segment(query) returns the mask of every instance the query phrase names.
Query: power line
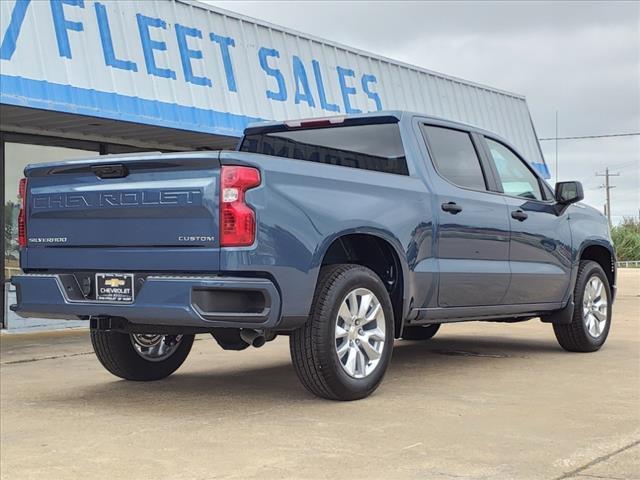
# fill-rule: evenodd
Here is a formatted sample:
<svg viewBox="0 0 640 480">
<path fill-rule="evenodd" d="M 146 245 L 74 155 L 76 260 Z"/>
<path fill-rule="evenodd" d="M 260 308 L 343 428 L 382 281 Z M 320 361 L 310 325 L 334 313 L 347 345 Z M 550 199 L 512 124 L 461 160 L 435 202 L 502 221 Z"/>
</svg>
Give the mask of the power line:
<svg viewBox="0 0 640 480">
<path fill-rule="evenodd" d="M 632 132 L 630 133 L 623 133 L 611 134 L 595 135 L 579 136 L 559 137 L 555 137 L 539 138 L 539 141 L 565 140 L 587 139 L 608 138 L 619 137 L 640 136 L 640 132 Z"/>
<path fill-rule="evenodd" d="M 628 166 L 634 164 L 638 164 L 638 160 L 633 160 L 631 161 L 630 161 L 618 164 L 610 165 L 610 167 L 619 168 L 627 167 Z"/>
</svg>

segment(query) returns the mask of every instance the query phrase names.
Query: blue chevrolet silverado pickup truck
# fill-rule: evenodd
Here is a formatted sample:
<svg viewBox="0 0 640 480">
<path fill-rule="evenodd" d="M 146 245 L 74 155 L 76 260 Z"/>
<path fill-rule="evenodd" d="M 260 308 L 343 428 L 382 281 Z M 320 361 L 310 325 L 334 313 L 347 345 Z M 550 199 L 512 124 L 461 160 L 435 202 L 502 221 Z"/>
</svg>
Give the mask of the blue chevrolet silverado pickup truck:
<svg viewBox="0 0 640 480">
<path fill-rule="evenodd" d="M 234 350 L 261 346 L 279 334 L 289 335 L 291 358 L 301 381 L 310 392 L 329 399 L 351 400 L 368 396 L 379 385 L 390 362 L 394 339 L 427 340 L 445 323 L 474 320 L 512 322 L 538 318 L 551 323 L 559 344 L 567 351 L 592 352 L 603 346 L 610 329 L 616 278 L 615 257 L 607 222 L 599 212 L 579 202 L 584 196 L 579 182 L 561 182 L 552 190 L 509 142 L 489 132 L 467 125 L 407 112 L 380 112 L 373 114 L 260 124 L 247 128 L 237 150 L 114 156 L 27 166 L 20 188 L 23 205 L 19 215 L 22 274 L 11 279 L 17 290 L 17 303 L 11 307 L 18 314 L 89 320 L 94 351 L 106 370 L 126 380 L 156 380 L 170 375 L 185 361 L 197 333 L 211 333 L 222 348 Z"/>
</svg>

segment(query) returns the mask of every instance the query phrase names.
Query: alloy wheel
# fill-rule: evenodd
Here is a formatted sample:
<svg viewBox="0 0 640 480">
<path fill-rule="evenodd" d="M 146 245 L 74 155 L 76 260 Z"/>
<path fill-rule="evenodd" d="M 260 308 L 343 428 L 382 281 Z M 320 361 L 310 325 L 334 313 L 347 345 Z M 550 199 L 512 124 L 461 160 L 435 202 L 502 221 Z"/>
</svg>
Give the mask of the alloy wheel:
<svg viewBox="0 0 640 480">
<path fill-rule="evenodd" d="M 173 354 L 180 344 L 182 340 L 182 335 L 143 334 L 131 334 L 131 341 L 137 354 L 146 360 L 156 362 L 164 360 L 168 358 Z"/>
<path fill-rule="evenodd" d="M 601 279 L 594 274 L 586 283 L 583 298 L 583 317 L 588 333 L 594 338 L 600 338 L 605 329 L 608 318 L 608 302 L 606 289 Z"/>
<path fill-rule="evenodd" d="M 385 316 L 381 303 L 372 291 L 364 288 L 358 288 L 347 294 L 340 306 L 335 323 L 335 347 L 339 362 L 346 373 L 353 378 L 364 378 L 370 375 L 377 367 L 384 349 L 386 335 Z"/>
</svg>

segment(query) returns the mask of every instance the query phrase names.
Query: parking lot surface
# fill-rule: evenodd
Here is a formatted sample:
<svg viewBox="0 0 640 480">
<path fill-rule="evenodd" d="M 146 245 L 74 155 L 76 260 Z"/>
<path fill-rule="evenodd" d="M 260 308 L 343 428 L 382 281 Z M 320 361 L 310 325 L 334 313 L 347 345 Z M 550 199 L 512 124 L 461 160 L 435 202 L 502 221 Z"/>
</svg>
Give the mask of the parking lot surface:
<svg viewBox="0 0 640 480">
<path fill-rule="evenodd" d="M 559 349 L 550 325 L 534 320 L 518 324 L 474 323 L 444 325 L 433 340 L 422 342 L 397 341 L 391 367 L 380 389 L 368 399 L 346 403 L 321 400 L 309 395 L 298 382 L 289 359 L 287 338 L 279 338 L 262 348 L 236 352 L 223 352 L 210 337 L 200 336 L 184 366 L 170 378 L 156 383 L 131 383 L 114 378 L 101 367 L 92 353 L 87 330 L 52 333 L 2 335 L 0 361 L 1 419 L 1 479 L 131 479 L 295 478 L 358 479 L 640 479 L 640 270 L 621 270 L 611 332 L 605 348 L 594 354 L 571 354 Z"/>
</svg>

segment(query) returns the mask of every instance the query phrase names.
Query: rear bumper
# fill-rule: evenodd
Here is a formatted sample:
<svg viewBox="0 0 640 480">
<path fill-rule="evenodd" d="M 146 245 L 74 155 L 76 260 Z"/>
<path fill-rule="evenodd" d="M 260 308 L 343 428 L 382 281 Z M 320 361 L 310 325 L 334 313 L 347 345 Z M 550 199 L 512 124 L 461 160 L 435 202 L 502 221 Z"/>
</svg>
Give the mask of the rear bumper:
<svg viewBox="0 0 640 480">
<path fill-rule="evenodd" d="M 281 299 L 277 288 L 271 280 L 261 278 L 148 276 L 137 290 L 134 303 L 128 304 L 115 304 L 73 299 L 66 292 L 59 274 L 29 274 L 12 277 L 11 283 L 16 286 L 17 303 L 9 308 L 22 317 L 45 317 L 71 319 L 94 317 L 122 317 L 134 324 L 212 328 L 224 327 L 235 328 L 276 328 L 280 319 Z"/>
</svg>

